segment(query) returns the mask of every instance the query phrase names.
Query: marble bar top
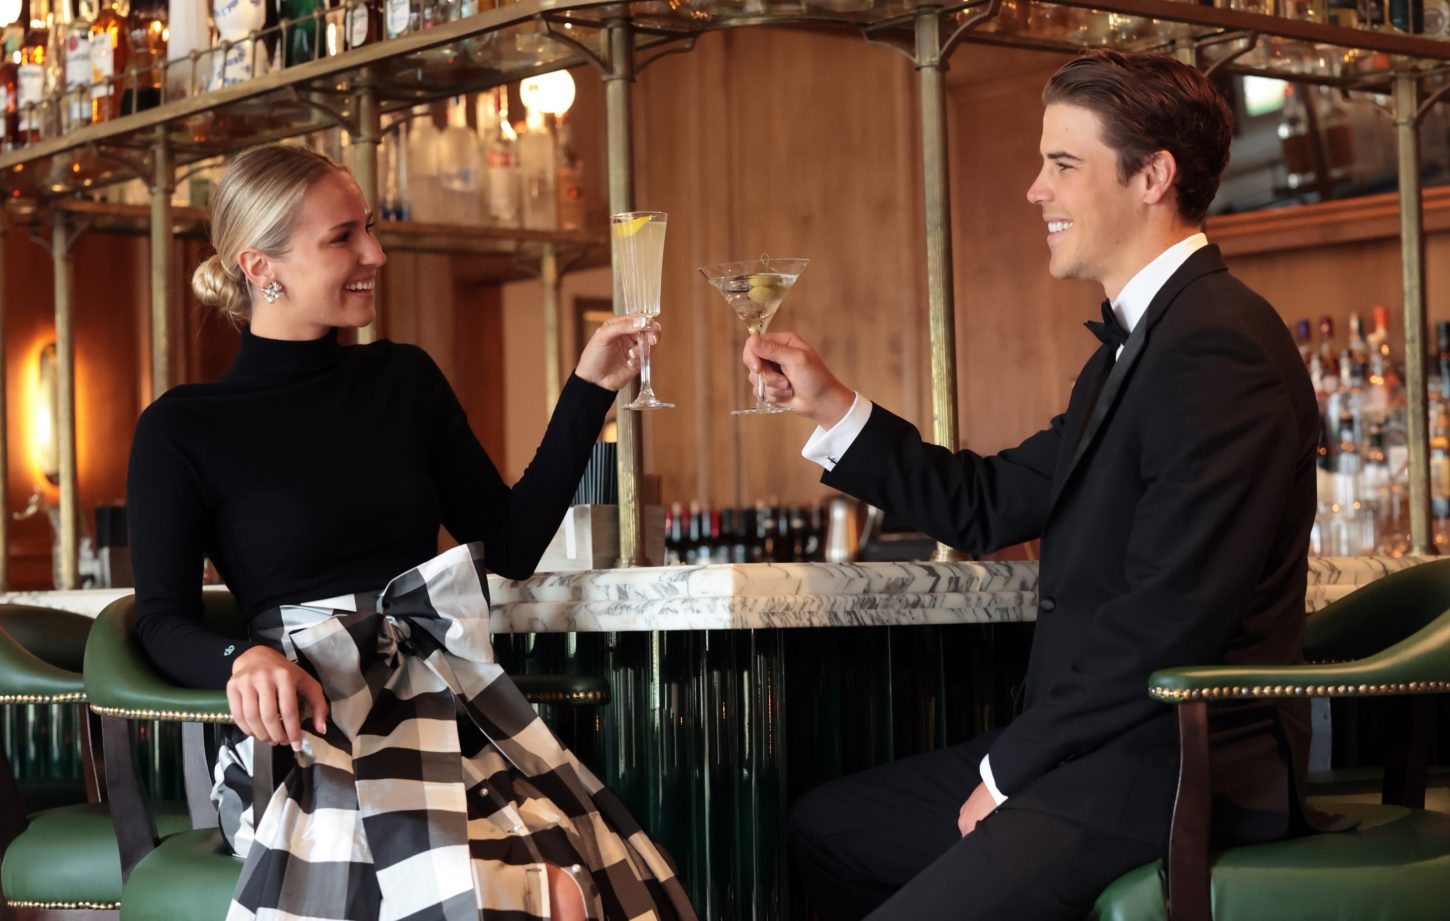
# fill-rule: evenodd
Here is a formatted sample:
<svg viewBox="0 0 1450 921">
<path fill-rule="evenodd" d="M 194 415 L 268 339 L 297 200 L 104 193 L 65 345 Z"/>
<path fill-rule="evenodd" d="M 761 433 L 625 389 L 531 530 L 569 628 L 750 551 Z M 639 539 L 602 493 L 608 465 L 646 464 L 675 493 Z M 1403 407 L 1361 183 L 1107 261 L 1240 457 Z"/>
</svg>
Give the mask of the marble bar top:
<svg viewBox="0 0 1450 921">
<path fill-rule="evenodd" d="M 760 564 L 654 567 L 541 574 L 519 582 L 490 577 L 494 630 L 499 633 L 746 629 L 1019 622 L 1035 619 L 1038 575 L 1037 562 L 916 562 L 836 564 Z M 1310 559 L 1306 611 L 1315 611 L 1364 584 L 1425 560 L 1418 558 L 1356 557 Z M 105 605 L 130 593 L 127 589 L 0 593 L 0 602 L 42 605 L 95 616 Z"/>
</svg>

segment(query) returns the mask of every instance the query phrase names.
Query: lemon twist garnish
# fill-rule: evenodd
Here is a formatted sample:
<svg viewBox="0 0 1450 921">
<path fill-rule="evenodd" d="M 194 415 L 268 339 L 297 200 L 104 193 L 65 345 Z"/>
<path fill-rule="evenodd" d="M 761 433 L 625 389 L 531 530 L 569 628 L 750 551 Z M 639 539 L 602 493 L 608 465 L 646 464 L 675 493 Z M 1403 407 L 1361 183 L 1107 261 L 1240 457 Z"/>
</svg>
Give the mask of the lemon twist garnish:
<svg viewBox="0 0 1450 921">
<path fill-rule="evenodd" d="M 647 223 L 651 220 L 651 215 L 644 215 L 629 220 L 625 222 L 619 222 L 612 225 L 615 236 L 623 238 L 633 236 Z"/>
</svg>

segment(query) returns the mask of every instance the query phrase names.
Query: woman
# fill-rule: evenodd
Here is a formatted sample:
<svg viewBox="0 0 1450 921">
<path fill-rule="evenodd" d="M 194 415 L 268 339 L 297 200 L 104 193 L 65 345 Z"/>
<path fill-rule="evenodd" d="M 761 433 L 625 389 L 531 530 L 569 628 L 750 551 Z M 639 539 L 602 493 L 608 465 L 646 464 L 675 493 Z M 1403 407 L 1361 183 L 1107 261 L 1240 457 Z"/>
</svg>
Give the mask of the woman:
<svg viewBox="0 0 1450 921">
<path fill-rule="evenodd" d="M 267 145 L 236 157 L 217 186 L 212 213 L 213 255 L 192 277 L 196 295 L 244 327 L 233 367 L 216 383 L 176 387 L 142 413 L 133 442 L 128 487 L 140 639 L 160 670 L 189 687 L 226 689 L 237 734 L 222 748 L 215 796 L 226 841 L 246 862 L 230 916 L 249 917 L 267 911 L 318 918 L 502 918 L 695 917 L 673 872 L 608 791 L 548 734 L 492 660 L 482 566 L 511 579 L 530 576 L 563 515 L 615 392 L 638 373 L 632 342 L 644 320 L 612 318 L 590 339 L 560 397 L 538 452 L 519 482 L 509 489 L 478 442 L 444 376 L 420 348 L 387 342 L 343 348 L 337 330 L 371 323 L 377 272 L 385 262 L 361 189 L 342 167 L 309 149 Z M 296 749 L 298 768 L 268 804 L 261 827 L 253 829 L 249 777 L 251 738 Z M 227 639 L 201 623 L 202 556 L 211 558 L 249 620 L 250 643 Z M 440 524 L 462 545 L 434 560 Z"/>
</svg>

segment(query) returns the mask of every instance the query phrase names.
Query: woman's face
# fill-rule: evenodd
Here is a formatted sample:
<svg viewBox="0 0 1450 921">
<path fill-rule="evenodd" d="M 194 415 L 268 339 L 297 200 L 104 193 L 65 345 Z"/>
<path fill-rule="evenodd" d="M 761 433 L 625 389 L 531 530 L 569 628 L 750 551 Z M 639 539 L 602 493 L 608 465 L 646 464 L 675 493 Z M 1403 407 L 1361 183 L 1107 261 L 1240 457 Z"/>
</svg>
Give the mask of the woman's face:
<svg viewBox="0 0 1450 921">
<path fill-rule="evenodd" d="M 388 260 L 372 231 L 373 219 L 355 179 L 345 172 L 335 170 L 316 182 L 301 201 L 287 253 L 267 259 L 271 275 L 283 285 L 283 296 L 271 305 L 258 297 L 252 309 L 253 332 L 278 338 L 317 338 L 333 327 L 364 327 L 376 317 L 374 290 L 379 269 Z"/>
</svg>

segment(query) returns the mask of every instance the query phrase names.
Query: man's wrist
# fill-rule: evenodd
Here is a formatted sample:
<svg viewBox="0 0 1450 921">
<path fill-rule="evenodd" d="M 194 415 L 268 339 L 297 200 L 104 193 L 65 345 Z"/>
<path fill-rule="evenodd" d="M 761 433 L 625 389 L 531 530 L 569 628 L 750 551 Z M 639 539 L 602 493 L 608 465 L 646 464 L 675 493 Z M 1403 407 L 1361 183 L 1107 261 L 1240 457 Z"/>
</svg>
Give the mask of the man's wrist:
<svg viewBox="0 0 1450 921">
<path fill-rule="evenodd" d="M 819 400 L 809 416 L 821 429 L 828 431 L 835 427 L 850 411 L 856 399 L 856 394 L 838 383 Z"/>
</svg>

